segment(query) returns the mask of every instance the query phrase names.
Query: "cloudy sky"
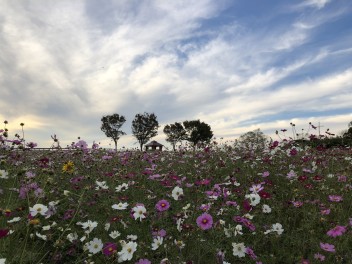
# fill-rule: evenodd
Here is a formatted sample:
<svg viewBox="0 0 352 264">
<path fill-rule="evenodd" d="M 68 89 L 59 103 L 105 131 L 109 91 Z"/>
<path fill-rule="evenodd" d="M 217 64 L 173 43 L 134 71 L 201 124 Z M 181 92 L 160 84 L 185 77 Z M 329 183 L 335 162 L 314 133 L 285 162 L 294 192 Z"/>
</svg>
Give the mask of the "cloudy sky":
<svg viewBox="0 0 352 264">
<path fill-rule="evenodd" d="M 139 147 L 131 133 L 131 123 L 136 113 L 153 112 L 157 115 L 160 126 L 156 140 L 165 143 L 162 130 L 165 125 L 176 122 L 199 119 L 209 124 L 217 138 L 233 139 L 246 132 L 259 128 L 268 135 L 273 135 L 277 129 L 290 128 L 289 122 L 294 122 L 298 130 L 308 128 L 308 122 L 318 123 L 336 133 L 345 129 L 352 118 L 352 8 L 350 0 L 174 0 L 74 0 L 1 0 L 0 21 L 0 120 L 8 120 L 11 137 L 20 129 L 19 123 L 24 122 L 26 140 L 37 142 L 40 147 L 51 147 L 51 135 L 57 134 L 62 146 L 77 140 L 78 135 L 90 144 L 95 140 L 108 147 L 110 142 L 100 130 L 101 116 L 116 113 L 125 116 L 127 120 L 122 129 L 128 134 L 119 140 L 118 146 Z"/>
</svg>

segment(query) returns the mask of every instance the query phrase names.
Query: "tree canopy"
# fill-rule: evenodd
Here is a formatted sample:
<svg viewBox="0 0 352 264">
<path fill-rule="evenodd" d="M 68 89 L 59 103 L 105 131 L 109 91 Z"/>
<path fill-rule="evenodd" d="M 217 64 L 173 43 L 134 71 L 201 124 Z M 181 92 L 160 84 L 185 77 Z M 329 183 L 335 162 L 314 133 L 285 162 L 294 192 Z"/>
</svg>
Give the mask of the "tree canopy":
<svg viewBox="0 0 352 264">
<path fill-rule="evenodd" d="M 142 152 L 143 145 L 149 141 L 149 139 L 157 135 L 157 131 L 159 126 L 156 115 L 153 113 L 146 113 L 146 112 L 143 114 L 137 114 L 132 122 L 132 133 L 136 138 L 140 145 L 140 149 Z"/>
<path fill-rule="evenodd" d="M 213 136 L 213 132 L 211 131 L 211 127 L 207 124 L 203 122 L 200 122 L 200 120 L 194 120 L 190 121 L 184 121 L 183 124 L 184 128 L 186 132 L 185 139 L 186 140 L 192 143 L 194 148 L 196 147 L 198 143 L 208 143 Z"/>
<path fill-rule="evenodd" d="M 240 136 L 239 141 L 241 144 L 243 146 L 249 149 L 262 149 L 264 148 L 267 141 L 267 137 L 265 135 L 260 129 L 255 129 L 257 130 L 247 132 L 244 134 Z"/>
<path fill-rule="evenodd" d="M 175 148 L 177 143 L 180 142 L 186 138 L 186 132 L 182 124 L 177 122 L 173 123 L 175 124 L 166 125 L 163 130 L 163 131 L 166 135 L 166 141 L 170 143 L 172 146 L 174 151 L 177 149 Z"/>
<path fill-rule="evenodd" d="M 125 123 L 126 119 L 123 115 L 116 114 L 112 114 L 114 115 L 107 115 L 102 117 L 101 119 L 102 125 L 101 124 L 101 129 L 105 134 L 108 137 L 112 138 L 115 144 L 115 150 L 117 150 L 117 142 L 121 135 L 126 135 L 126 133 L 120 130 L 121 126 Z"/>
</svg>

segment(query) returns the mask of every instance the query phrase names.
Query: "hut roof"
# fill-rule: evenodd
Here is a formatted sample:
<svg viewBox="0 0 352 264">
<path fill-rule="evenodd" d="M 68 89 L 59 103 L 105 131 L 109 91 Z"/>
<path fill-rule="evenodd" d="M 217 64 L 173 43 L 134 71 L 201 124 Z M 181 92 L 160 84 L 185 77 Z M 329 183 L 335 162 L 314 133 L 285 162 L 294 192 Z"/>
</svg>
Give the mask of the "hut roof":
<svg viewBox="0 0 352 264">
<path fill-rule="evenodd" d="M 161 144 L 156 141 L 151 141 L 151 142 L 145 145 L 146 146 L 164 146 Z"/>
</svg>

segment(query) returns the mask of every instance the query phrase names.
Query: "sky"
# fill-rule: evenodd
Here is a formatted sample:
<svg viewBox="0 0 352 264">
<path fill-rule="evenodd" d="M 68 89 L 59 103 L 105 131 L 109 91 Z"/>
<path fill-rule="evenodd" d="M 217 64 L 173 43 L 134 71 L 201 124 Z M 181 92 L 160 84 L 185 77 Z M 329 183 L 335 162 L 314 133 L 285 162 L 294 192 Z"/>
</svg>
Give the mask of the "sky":
<svg viewBox="0 0 352 264">
<path fill-rule="evenodd" d="M 36 142 L 39 147 L 50 147 L 52 143 L 51 135 L 56 134 L 62 147 L 80 138 L 90 144 L 99 141 L 102 147 L 113 147 L 113 143 L 100 129 L 102 116 L 116 113 L 125 116 L 126 121 L 121 129 L 127 134 L 118 140 L 118 147 L 135 148 L 139 146 L 131 131 L 132 121 L 137 113 L 156 113 L 160 126 L 157 135 L 154 139 L 170 148 L 163 132 L 164 125 L 187 120 L 200 120 L 210 125 L 216 139 L 232 140 L 247 132 L 260 128 L 265 134 L 276 139 L 275 130 L 290 129 L 290 122 L 296 123 L 296 130 L 307 130 L 311 121 L 316 126 L 320 122 L 322 133 L 327 129 L 336 134 L 347 129 L 352 117 L 352 8 L 350 0 L 177 0 L 173 1 L 157 0 L 27 0 L 1 0 L 0 20 L 0 123 L 7 119 L 10 138 L 16 133 L 22 134 L 20 125 L 23 121 L 26 141 Z"/>
</svg>

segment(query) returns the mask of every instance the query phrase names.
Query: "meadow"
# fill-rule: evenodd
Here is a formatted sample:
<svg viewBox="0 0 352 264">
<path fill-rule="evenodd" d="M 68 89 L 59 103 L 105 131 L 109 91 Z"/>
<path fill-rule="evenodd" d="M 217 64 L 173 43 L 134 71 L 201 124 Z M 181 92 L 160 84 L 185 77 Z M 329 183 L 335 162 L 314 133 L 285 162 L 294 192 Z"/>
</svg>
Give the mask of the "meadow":
<svg viewBox="0 0 352 264">
<path fill-rule="evenodd" d="M 220 144 L 214 141 L 202 149 L 180 149 L 174 152 L 114 151 L 88 147 L 81 141 L 69 150 L 56 149 L 44 151 L 9 148 L 9 143 L 2 142 L 0 153 L 0 263 L 198 263 L 202 264 L 251 263 L 261 264 L 282 263 L 352 263 L 352 149 L 346 148 L 302 147 L 288 140 L 270 142 L 263 148 L 249 148 L 230 142 Z"/>
</svg>

